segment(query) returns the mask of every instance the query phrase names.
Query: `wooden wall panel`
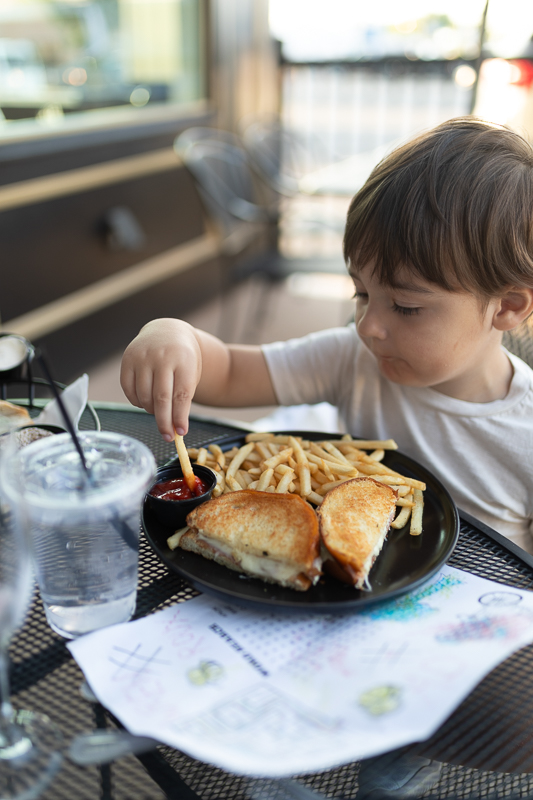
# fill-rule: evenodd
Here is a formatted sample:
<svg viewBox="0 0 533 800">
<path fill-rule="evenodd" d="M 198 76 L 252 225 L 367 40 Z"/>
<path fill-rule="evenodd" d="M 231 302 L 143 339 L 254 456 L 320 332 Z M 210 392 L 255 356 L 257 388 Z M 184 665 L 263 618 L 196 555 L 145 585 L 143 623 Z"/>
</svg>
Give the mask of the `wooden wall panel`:
<svg viewBox="0 0 533 800">
<path fill-rule="evenodd" d="M 191 177 L 185 169 L 177 166 L 174 170 L 114 184 L 97 189 L 0 212 L 0 239 L 2 243 L 2 287 L 0 295 L 0 314 L 4 325 L 16 317 L 158 253 L 201 235 L 205 229 L 202 206 Z M 145 235 L 145 243 L 136 250 L 113 250 L 106 244 L 104 223 L 105 213 L 114 207 L 125 207 L 131 211 Z"/>
</svg>

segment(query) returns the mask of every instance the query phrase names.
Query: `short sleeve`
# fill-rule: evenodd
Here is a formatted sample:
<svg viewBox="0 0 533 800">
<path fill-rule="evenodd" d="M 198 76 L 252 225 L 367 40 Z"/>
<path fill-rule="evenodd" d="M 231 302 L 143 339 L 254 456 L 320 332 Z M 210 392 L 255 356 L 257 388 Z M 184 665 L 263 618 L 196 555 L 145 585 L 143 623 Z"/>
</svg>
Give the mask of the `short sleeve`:
<svg viewBox="0 0 533 800">
<path fill-rule="evenodd" d="M 281 405 L 313 404 L 325 401 L 337 406 L 347 385 L 351 384 L 356 360 L 356 353 L 359 342 L 353 324 L 342 328 L 336 328 L 310 334 L 301 338 L 264 345 L 262 349 L 270 374 L 276 397 Z"/>
</svg>

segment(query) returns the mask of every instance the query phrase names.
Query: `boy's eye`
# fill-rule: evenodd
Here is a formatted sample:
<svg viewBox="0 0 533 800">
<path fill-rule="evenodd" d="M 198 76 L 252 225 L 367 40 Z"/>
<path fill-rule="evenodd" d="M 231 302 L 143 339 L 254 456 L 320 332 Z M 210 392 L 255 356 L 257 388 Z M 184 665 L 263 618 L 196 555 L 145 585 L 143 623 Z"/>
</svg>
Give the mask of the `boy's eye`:
<svg viewBox="0 0 533 800">
<path fill-rule="evenodd" d="M 368 299 L 368 293 L 363 292 L 356 289 L 355 291 L 355 295 L 354 295 L 356 300 L 360 300 L 367 301 Z"/>
<path fill-rule="evenodd" d="M 415 315 L 420 312 L 420 307 L 407 307 L 401 306 L 393 302 L 393 311 L 407 316 Z"/>
</svg>

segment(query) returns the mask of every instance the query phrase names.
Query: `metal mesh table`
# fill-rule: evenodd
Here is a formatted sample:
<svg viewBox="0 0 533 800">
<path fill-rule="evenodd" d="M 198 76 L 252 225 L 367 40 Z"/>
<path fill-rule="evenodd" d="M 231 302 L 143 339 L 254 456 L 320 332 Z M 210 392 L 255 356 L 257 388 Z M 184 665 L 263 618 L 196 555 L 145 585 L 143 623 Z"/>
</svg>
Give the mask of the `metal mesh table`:
<svg viewBox="0 0 533 800">
<path fill-rule="evenodd" d="M 454 798 L 466 800 L 533 797 L 533 645 L 518 651 L 489 674 L 430 739 L 387 755 L 376 764 L 381 771 L 388 757 L 392 763 L 408 757 L 422 758 L 437 766 L 438 777 L 428 789 L 421 787 L 415 794 L 385 793 L 377 789 L 368 792 L 360 781 L 361 763 L 352 763 L 336 769 L 299 777 L 296 782 L 260 780 L 232 775 L 165 746 L 138 757 L 128 756 L 102 767 L 78 767 L 66 759 L 53 784 L 43 796 L 44 800 L 97 800 L 148 800 L 167 797 L 183 800 L 240 800 L 248 797 L 309 800 L 314 796 L 384 800 L 389 797 L 417 797 L 435 800 Z M 37 592 L 24 625 L 11 645 L 13 704 L 46 713 L 61 727 L 67 744 L 75 735 L 99 727 L 117 727 L 118 723 L 101 705 L 85 700 L 80 691 L 84 676 L 66 648 L 64 640 L 49 628 Z M 533 559 L 507 540 L 461 512 L 461 536 L 449 564 L 480 576 L 523 589 L 533 589 Z M 141 536 L 137 617 L 193 597 L 198 593 L 160 561 Z M 103 430 L 117 431 L 143 440 L 151 449 L 159 465 L 175 456 L 174 445 L 163 442 L 151 416 L 127 406 L 96 405 Z M 236 427 L 222 422 L 194 418 L 186 442 L 191 447 L 235 437 Z M 82 418 L 81 427 L 94 427 L 91 417 Z"/>
</svg>

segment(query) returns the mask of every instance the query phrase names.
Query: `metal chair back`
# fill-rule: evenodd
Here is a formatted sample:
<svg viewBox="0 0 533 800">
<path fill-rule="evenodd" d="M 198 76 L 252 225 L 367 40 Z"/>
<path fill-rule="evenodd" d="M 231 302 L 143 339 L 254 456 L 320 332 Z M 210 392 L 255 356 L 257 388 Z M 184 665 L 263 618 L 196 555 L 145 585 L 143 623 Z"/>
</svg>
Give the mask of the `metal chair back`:
<svg viewBox="0 0 533 800">
<path fill-rule="evenodd" d="M 196 181 L 199 190 L 207 209 L 226 234 L 231 233 L 239 222 L 266 222 L 270 219 L 267 209 L 257 202 L 256 194 L 247 155 L 243 149 L 220 139 L 209 139 L 205 138 L 191 143 L 184 149 L 182 157 L 184 162 Z"/>
<path fill-rule="evenodd" d="M 251 163 L 265 182 L 281 195 L 294 196 L 301 192 L 300 181 L 306 174 L 322 165 L 317 150 L 296 133 L 285 128 L 278 118 L 256 121 L 247 126 L 243 133 L 243 143 L 250 157 Z"/>
</svg>

